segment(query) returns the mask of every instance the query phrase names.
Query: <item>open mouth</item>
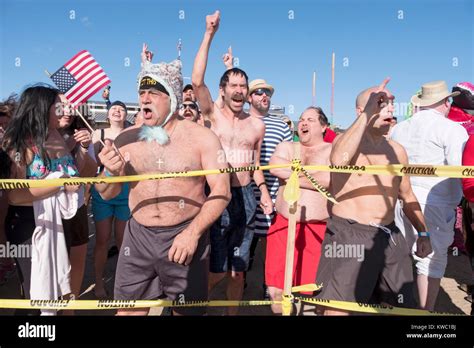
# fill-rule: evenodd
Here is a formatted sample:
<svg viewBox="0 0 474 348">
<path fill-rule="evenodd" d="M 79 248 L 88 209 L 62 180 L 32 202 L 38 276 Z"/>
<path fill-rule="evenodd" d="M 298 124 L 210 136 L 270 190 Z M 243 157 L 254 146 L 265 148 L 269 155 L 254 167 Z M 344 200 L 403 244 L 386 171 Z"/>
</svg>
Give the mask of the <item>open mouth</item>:
<svg viewBox="0 0 474 348">
<path fill-rule="evenodd" d="M 303 134 L 305 134 L 309 133 L 309 130 L 308 129 L 304 129 L 300 132 Z"/>
<path fill-rule="evenodd" d="M 148 119 L 152 117 L 153 113 L 151 109 L 149 108 L 143 108 L 142 110 L 142 114 L 145 119 Z"/>
<path fill-rule="evenodd" d="M 232 97 L 232 100 L 233 102 L 238 104 L 242 104 L 244 100 L 242 95 L 236 95 Z"/>
</svg>

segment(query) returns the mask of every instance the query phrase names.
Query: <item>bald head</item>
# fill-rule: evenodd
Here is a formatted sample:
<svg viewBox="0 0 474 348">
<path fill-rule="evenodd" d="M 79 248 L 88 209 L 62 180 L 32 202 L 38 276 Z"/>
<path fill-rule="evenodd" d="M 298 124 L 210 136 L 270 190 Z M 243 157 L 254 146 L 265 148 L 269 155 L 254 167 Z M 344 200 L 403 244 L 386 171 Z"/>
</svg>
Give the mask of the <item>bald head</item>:
<svg viewBox="0 0 474 348">
<path fill-rule="evenodd" d="M 364 109 L 368 101 L 371 94 L 372 93 L 377 92 L 379 87 L 378 86 L 374 86 L 366 89 L 359 93 L 356 99 L 356 109 Z"/>
</svg>

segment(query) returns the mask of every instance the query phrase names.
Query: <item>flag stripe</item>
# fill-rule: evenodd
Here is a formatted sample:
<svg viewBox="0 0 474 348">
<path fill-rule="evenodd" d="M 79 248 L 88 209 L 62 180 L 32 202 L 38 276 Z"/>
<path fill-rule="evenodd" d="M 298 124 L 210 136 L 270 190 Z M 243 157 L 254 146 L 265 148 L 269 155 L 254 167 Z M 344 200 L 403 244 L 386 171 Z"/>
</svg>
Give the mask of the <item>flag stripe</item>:
<svg viewBox="0 0 474 348">
<path fill-rule="evenodd" d="M 91 90 L 91 92 L 86 95 L 75 103 L 74 104 L 76 105 L 82 102 L 82 101 L 86 101 L 92 96 L 96 93 L 102 88 L 108 85 L 111 81 L 106 77 L 105 81 L 99 85 Z M 102 80 L 100 81 L 102 82 Z"/>
<path fill-rule="evenodd" d="M 77 74 L 89 65 L 95 63 L 96 63 L 93 57 L 91 56 L 87 56 L 89 57 L 85 57 L 80 63 L 76 64 L 75 64 L 73 68 L 69 69 L 70 73 L 77 78 Z"/>
<path fill-rule="evenodd" d="M 74 100 L 92 85 L 92 84 L 100 78 L 105 75 L 102 71 L 98 71 L 93 74 L 86 80 L 81 80 L 81 81 L 78 85 L 80 86 L 77 88 L 71 93 L 68 92 L 68 96 L 67 96 L 70 101 L 76 101 Z"/>
<path fill-rule="evenodd" d="M 100 73 L 96 76 L 89 82 L 87 87 L 83 88 L 80 92 L 75 94 L 70 100 L 75 102 L 85 94 L 87 93 L 87 91 L 94 87 L 97 84 L 103 79 L 108 77 L 103 73 Z"/>
<path fill-rule="evenodd" d="M 88 93 L 88 91 L 105 78 L 107 78 L 104 74 L 100 73 L 100 74 L 94 77 L 93 78 L 89 83 L 87 87 L 85 87 L 82 89 L 72 97 L 69 98 L 69 100 L 78 103 L 76 102 L 84 96 L 84 95 Z"/>
<path fill-rule="evenodd" d="M 73 76 L 78 80 L 85 78 L 84 76 L 87 76 L 89 73 L 97 68 L 98 68 L 101 70 L 102 70 L 100 66 L 94 61 L 95 62 L 92 62 L 88 65 L 81 69 L 81 71 L 77 73 L 73 73 Z"/>
<path fill-rule="evenodd" d="M 70 89 L 67 93 L 69 96 L 73 96 L 75 94 L 89 81 L 95 76 L 100 73 L 103 73 L 103 70 L 99 67 L 95 67 L 97 68 L 92 71 L 86 76 L 84 78 L 80 79 L 78 83 Z"/>
<path fill-rule="evenodd" d="M 74 56 L 65 64 L 63 65 L 66 66 L 66 67 L 79 56 L 85 52 L 89 53 L 85 50 L 83 50 L 81 51 Z"/>
<path fill-rule="evenodd" d="M 65 66 L 67 70 L 71 71 L 73 69 L 84 60 L 88 58 L 90 55 L 87 51 L 80 56 L 69 64 Z"/>
</svg>

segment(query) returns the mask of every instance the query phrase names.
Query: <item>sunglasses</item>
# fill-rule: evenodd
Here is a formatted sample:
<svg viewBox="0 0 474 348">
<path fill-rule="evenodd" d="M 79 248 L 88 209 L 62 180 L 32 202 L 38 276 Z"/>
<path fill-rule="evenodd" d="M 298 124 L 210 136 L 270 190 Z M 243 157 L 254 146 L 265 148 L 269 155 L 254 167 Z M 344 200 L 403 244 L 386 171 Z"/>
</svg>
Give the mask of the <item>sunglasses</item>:
<svg viewBox="0 0 474 348">
<path fill-rule="evenodd" d="M 193 103 L 189 103 L 191 104 L 182 104 L 180 108 L 180 109 L 184 109 L 183 110 L 187 108 L 189 108 L 193 110 L 197 110 L 197 105 Z"/>
<path fill-rule="evenodd" d="M 258 96 L 262 96 L 264 93 L 267 97 L 271 97 L 272 94 L 270 90 L 268 89 L 260 88 L 256 90 L 251 94 L 256 94 Z"/>
</svg>

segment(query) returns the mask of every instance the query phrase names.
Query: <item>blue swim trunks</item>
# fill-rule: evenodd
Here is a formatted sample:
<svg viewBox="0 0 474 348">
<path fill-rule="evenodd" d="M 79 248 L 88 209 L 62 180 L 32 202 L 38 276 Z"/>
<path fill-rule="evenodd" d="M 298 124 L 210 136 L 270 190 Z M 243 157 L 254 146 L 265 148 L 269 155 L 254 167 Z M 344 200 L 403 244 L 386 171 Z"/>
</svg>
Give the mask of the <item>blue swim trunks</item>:
<svg viewBox="0 0 474 348">
<path fill-rule="evenodd" d="M 130 218 L 130 213 L 128 197 L 129 193 L 129 183 L 122 183 L 122 189 L 119 195 L 114 198 L 110 200 L 104 200 L 92 185 L 91 191 L 92 203 L 92 210 L 94 217 L 95 221 L 101 221 L 110 217 L 114 217 L 119 220 L 126 221 Z"/>
</svg>

